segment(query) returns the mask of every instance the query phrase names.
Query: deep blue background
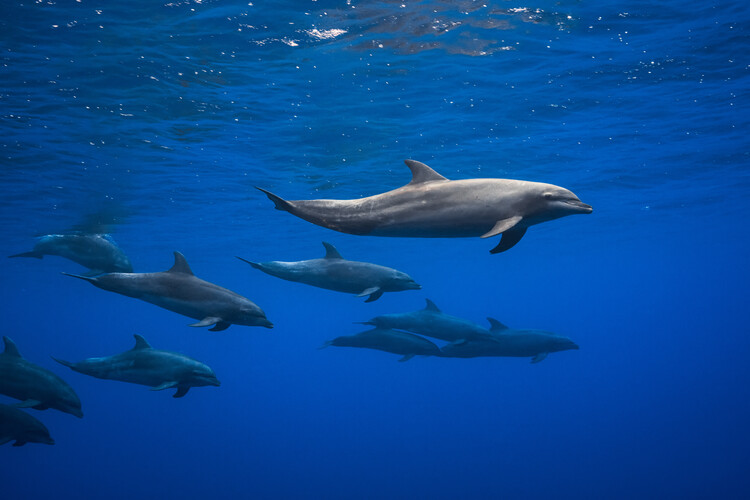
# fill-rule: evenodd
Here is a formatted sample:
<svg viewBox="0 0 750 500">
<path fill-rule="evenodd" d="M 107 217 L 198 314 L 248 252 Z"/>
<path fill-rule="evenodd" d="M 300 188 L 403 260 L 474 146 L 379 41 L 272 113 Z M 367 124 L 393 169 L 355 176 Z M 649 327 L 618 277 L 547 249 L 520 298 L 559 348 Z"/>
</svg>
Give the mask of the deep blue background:
<svg viewBox="0 0 750 500">
<path fill-rule="evenodd" d="M 139 272 L 170 268 L 173 250 L 183 251 L 197 275 L 245 295 L 259 304 L 277 326 L 272 330 L 234 326 L 222 333 L 188 328 L 189 319 L 70 279 L 58 272 L 81 272 L 80 266 L 58 258 L 0 260 L 3 333 L 12 337 L 25 357 L 57 372 L 72 384 L 83 401 L 84 420 L 50 410 L 31 413 L 50 427 L 56 446 L 0 447 L 0 490 L 3 498 L 255 497 L 264 498 L 742 498 L 750 485 L 748 264 L 750 77 L 750 9 L 745 2 L 477 2 L 304 1 L 290 2 L 82 2 L 3 2 L 0 8 L 0 187 L 0 256 L 29 250 L 34 236 L 105 221 Z M 511 252 L 490 256 L 495 241 L 368 238 L 337 234 L 274 210 L 255 184 L 289 198 L 358 198 L 397 187 L 410 180 L 403 158 L 422 160 L 449 178 L 504 177 L 555 183 L 574 190 L 595 212 L 533 227 Z M 352 322 L 422 307 L 427 296 L 446 312 L 480 322 L 492 315 L 511 326 L 546 329 L 571 337 L 582 349 L 551 355 L 539 365 L 524 359 L 416 359 L 404 364 L 384 352 L 318 347 L 327 339 L 360 331 Z M 155 347 L 183 352 L 212 365 L 223 386 L 194 389 L 181 401 L 139 386 L 88 378 L 53 363 L 48 356 L 72 359 L 111 354 L 130 348 L 134 332 L 144 335 Z M 323 256 L 322 240 L 333 242 L 346 258 L 376 262 L 406 271 L 424 286 L 422 291 L 387 294 L 376 303 L 274 279 L 236 260 L 298 260 Z"/>
</svg>

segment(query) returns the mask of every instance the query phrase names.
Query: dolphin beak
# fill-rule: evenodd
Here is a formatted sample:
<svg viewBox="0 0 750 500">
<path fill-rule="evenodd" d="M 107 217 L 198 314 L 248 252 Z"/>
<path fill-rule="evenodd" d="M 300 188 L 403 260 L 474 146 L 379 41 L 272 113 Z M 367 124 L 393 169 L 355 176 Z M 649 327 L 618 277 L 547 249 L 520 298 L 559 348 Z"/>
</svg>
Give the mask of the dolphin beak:
<svg viewBox="0 0 750 500">
<path fill-rule="evenodd" d="M 211 380 L 210 379 L 210 384 L 217 387 L 221 386 L 221 382 L 217 379 L 215 378 Z"/>
<path fill-rule="evenodd" d="M 82 410 L 77 408 L 74 408 L 70 410 L 69 413 L 79 418 L 83 418 L 83 414 Z"/>
<path fill-rule="evenodd" d="M 577 213 L 585 214 L 589 214 L 593 212 L 593 207 L 585 203 L 578 201 L 567 202 L 568 204 L 575 208 Z"/>
<path fill-rule="evenodd" d="M 264 319 L 259 325 L 270 329 L 274 327 L 274 324 L 268 320 L 266 319 Z"/>
</svg>

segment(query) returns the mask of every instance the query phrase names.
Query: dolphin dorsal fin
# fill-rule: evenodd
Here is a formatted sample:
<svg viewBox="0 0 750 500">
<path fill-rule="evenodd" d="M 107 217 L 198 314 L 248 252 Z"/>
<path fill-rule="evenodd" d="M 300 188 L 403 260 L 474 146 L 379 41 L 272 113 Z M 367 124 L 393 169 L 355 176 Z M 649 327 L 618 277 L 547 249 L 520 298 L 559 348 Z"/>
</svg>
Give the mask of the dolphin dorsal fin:
<svg viewBox="0 0 750 500">
<path fill-rule="evenodd" d="M 322 242 L 322 243 L 326 250 L 326 254 L 325 254 L 324 258 L 329 259 L 344 259 L 341 255 L 337 250 L 332 244 L 326 242 Z"/>
<path fill-rule="evenodd" d="M 13 357 L 22 358 L 18 349 L 15 343 L 7 336 L 3 336 L 3 339 L 5 346 L 4 354 L 8 355 Z"/>
<path fill-rule="evenodd" d="M 486 317 L 491 326 L 490 329 L 491 332 L 496 332 L 496 333 L 504 331 L 509 329 L 510 328 L 498 320 L 494 318 L 490 317 Z"/>
<path fill-rule="evenodd" d="M 426 303 L 425 311 L 426 310 L 436 312 L 441 312 L 441 310 L 429 299 L 425 299 Z"/>
<path fill-rule="evenodd" d="M 135 345 L 132 350 L 138 350 L 152 348 L 152 347 L 141 335 L 135 334 L 134 335 L 135 341 Z"/>
<path fill-rule="evenodd" d="M 412 179 L 409 185 L 418 184 L 433 181 L 438 181 L 449 180 L 438 173 L 427 165 L 417 161 L 408 159 L 404 161 L 412 173 Z"/>
<path fill-rule="evenodd" d="M 192 275 L 194 275 L 187 262 L 183 254 L 175 250 L 174 254 L 175 260 L 174 265 L 166 272 L 177 273 L 182 273 Z"/>
</svg>

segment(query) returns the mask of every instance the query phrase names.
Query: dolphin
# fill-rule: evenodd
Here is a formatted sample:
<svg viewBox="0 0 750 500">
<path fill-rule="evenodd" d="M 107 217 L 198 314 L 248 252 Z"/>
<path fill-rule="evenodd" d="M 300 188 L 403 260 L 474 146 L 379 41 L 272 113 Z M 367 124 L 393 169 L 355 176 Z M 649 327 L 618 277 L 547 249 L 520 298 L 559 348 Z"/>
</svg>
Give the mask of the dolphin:
<svg viewBox="0 0 750 500">
<path fill-rule="evenodd" d="M 129 273 L 134 270 L 128 258 L 109 234 L 94 234 L 78 233 L 76 234 L 57 234 L 45 235 L 38 238 L 33 250 L 28 252 L 11 255 L 10 258 L 21 257 L 32 257 L 41 259 L 46 255 L 54 255 L 63 257 L 89 268 L 87 275 L 95 275 L 107 272 L 120 272 Z"/>
<path fill-rule="evenodd" d="M 451 342 L 463 339 L 486 339 L 490 341 L 495 340 L 488 330 L 470 321 L 443 313 L 431 300 L 426 299 L 426 308 L 416 311 L 401 313 L 387 314 L 375 317 L 368 321 L 361 323 L 375 326 L 379 328 L 385 328 L 403 330 Z"/>
<path fill-rule="evenodd" d="M 3 339 L 5 346 L 4 352 L 0 354 L 0 393 L 22 401 L 16 405 L 23 408 L 28 407 L 40 410 L 51 408 L 83 418 L 80 400 L 72 388 L 58 376 L 50 371 L 26 360 L 21 355 L 15 343 L 9 338 L 4 335 Z"/>
<path fill-rule="evenodd" d="M 411 182 L 397 189 L 365 198 L 349 200 L 334 200 L 328 199 L 288 201 L 264 189 L 255 187 L 267 195 L 277 209 L 286 211 L 311 223 L 344 233 L 359 235 L 403 237 L 476 237 L 487 238 L 503 234 L 499 244 L 491 250 L 492 254 L 506 251 L 520 241 L 529 226 L 574 214 L 590 214 L 593 207 L 582 202 L 571 191 L 551 184 L 507 179 L 477 179 L 449 180 L 424 164 L 413 160 L 405 160 L 412 173 Z"/>
<path fill-rule="evenodd" d="M 323 258 L 294 262 L 273 261 L 257 263 L 238 257 L 237 258 L 270 275 L 283 279 L 341 292 L 356 294 L 360 297 L 370 295 L 365 302 L 372 302 L 381 297 L 384 292 L 393 292 L 407 290 L 417 290 L 422 288 L 409 275 L 391 268 L 365 262 L 352 261 L 344 259 L 332 244 L 325 242 L 321 242 L 327 251 Z"/>
<path fill-rule="evenodd" d="M 495 339 L 461 340 L 443 346 L 441 350 L 442 356 L 449 357 L 469 358 L 483 356 L 522 357 L 532 357 L 531 363 L 537 363 L 545 359 L 549 353 L 580 348 L 571 339 L 553 333 L 540 330 L 524 329 L 511 329 L 494 318 L 487 318 L 491 325 L 490 331 Z"/>
<path fill-rule="evenodd" d="M 322 348 L 329 346 L 358 347 L 374 349 L 402 355 L 404 356 L 398 360 L 402 362 L 407 361 L 417 355 L 430 355 L 441 356 L 440 349 L 430 341 L 414 334 L 383 328 L 377 328 L 349 336 L 340 336 L 323 344 Z"/>
<path fill-rule="evenodd" d="M 231 324 L 272 328 L 273 324 L 267 319 L 263 310 L 250 300 L 231 291 L 196 277 L 191 270 L 184 256 L 179 252 L 174 252 L 175 261 L 173 267 L 166 271 L 153 273 L 109 273 L 94 277 L 63 273 L 89 282 L 99 288 L 142 300 L 166 309 L 201 321 L 188 326 L 198 327 L 213 326 L 210 331 L 219 331 L 227 329 Z"/>
<path fill-rule="evenodd" d="M 77 372 L 97 378 L 115 380 L 149 386 L 153 391 L 176 388 L 175 398 L 183 397 L 191 387 L 210 386 L 221 386 L 219 381 L 210 367 L 194 359 L 178 353 L 154 349 L 142 336 L 135 334 L 135 345 L 132 349 L 116 355 L 106 357 L 90 358 L 74 363 L 59 359 L 53 358 L 57 362 Z"/>
<path fill-rule="evenodd" d="M 15 441 L 13 446 L 22 446 L 29 442 L 46 444 L 51 445 L 55 444 L 44 424 L 34 417 L 11 405 L 0 404 L 0 445 L 4 444 L 12 440 Z"/>
</svg>

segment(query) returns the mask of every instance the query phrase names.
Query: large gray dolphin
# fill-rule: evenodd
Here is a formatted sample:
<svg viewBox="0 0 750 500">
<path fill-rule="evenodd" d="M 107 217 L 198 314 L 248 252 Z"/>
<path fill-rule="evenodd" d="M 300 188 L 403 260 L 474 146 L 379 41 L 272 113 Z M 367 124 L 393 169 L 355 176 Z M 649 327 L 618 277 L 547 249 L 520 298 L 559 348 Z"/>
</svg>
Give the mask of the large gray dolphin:
<svg viewBox="0 0 750 500">
<path fill-rule="evenodd" d="M 9 337 L 3 337 L 5 348 L 4 352 L 0 354 L 0 393 L 22 401 L 17 407 L 28 407 L 40 410 L 51 408 L 74 415 L 80 418 L 83 416 L 80 399 L 71 387 L 57 375 L 48 370 L 28 361 L 22 357 L 15 343 Z"/>
<path fill-rule="evenodd" d="M 341 336 L 327 342 L 320 348 L 331 346 L 357 347 L 374 349 L 402 355 L 399 361 L 407 361 L 416 355 L 428 355 L 441 356 L 440 349 L 432 342 L 419 336 L 410 333 L 381 328 L 376 328 L 371 330 L 348 336 Z"/>
<path fill-rule="evenodd" d="M 0 404 L 0 446 L 12 440 L 15 441 L 13 446 L 22 446 L 29 442 L 53 445 L 54 441 L 51 437 L 48 430 L 41 421 L 13 406 Z"/>
<path fill-rule="evenodd" d="M 332 244 L 323 242 L 326 252 L 324 258 L 293 262 L 272 261 L 257 263 L 238 257 L 239 259 L 268 274 L 290 281 L 298 282 L 326 289 L 363 296 L 370 295 L 366 302 L 371 302 L 381 297 L 384 292 L 393 292 L 407 290 L 417 290 L 422 288 L 408 275 L 394 269 L 370 263 L 346 260 L 340 254 Z"/>
<path fill-rule="evenodd" d="M 461 340 L 445 345 L 441 350 L 443 357 L 452 357 L 467 358 L 483 356 L 518 357 L 532 357 L 531 363 L 537 363 L 543 360 L 549 353 L 580 348 L 572 340 L 566 337 L 542 330 L 522 329 L 511 329 L 494 318 L 487 318 L 491 325 L 490 331 L 495 339 Z"/>
<path fill-rule="evenodd" d="M 54 255 L 63 257 L 89 268 L 88 276 L 109 272 L 122 272 L 131 273 L 133 269 L 129 259 L 117 245 L 109 234 L 93 234 L 79 233 L 77 234 L 52 234 L 39 237 L 32 251 L 13 255 L 8 257 L 32 257 L 41 259 L 46 255 Z"/>
<path fill-rule="evenodd" d="M 470 321 L 443 313 L 431 300 L 426 299 L 426 308 L 411 312 L 387 314 L 375 317 L 362 323 L 372 325 L 378 328 L 386 328 L 403 330 L 451 342 L 463 339 L 480 339 L 495 340 L 488 330 Z"/>
<path fill-rule="evenodd" d="M 213 326 L 210 331 L 222 331 L 232 324 L 252 326 L 274 327 L 260 307 L 248 299 L 234 292 L 198 278 L 192 272 L 184 256 L 178 252 L 174 252 L 175 260 L 173 267 L 167 271 L 152 273 L 110 273 L 92 277 L 63 273 L 89 282 L 99 288 L 142 300 L 166 309 L 201 321 L 190 325 L 196 327 Z"/>
<path fill-rule="evenodd" d="M 315 200 L 285 200 L 270 192 L 260 188 L 274 203 L 276 209 L 283 210 L 315 224 L 344 233 L 359 235 L 404 237 L 490 237 L 502 234 L 501 241 L 490 253 L 498 253 L 508 250 L 522 238 L 529 226 L 574 214 L 590 214 L 593 207 L 582 202 L 571 191 L 551 184 L 505 179 L 480 179 L 448 180 L 423 163 L 412 160 L 405 160 L 412 173 L 412 182 L 395 190 L 360 199 L 346 200 L 319 199 Z"/>
<path fill-rule="evenodd" d="M 134 335 L 136 343 L 132 349 L 116 355 L 106 357 L 90 358 L 74 363 L 54 358 L 58 362 L 80 373 L 102 379 L 115 380 L 149 386 L 154 390 L 176 388 L 175 398 L 183 397 L 191 387 L 210 386 L 220 386 L 219 381 L 210 367 L 194 359 L 175 352 L 154 349 L 141 335 Z"/>
</svg>

